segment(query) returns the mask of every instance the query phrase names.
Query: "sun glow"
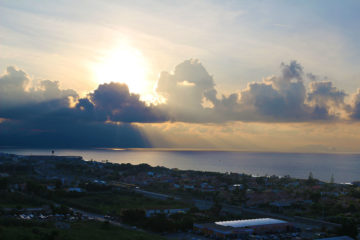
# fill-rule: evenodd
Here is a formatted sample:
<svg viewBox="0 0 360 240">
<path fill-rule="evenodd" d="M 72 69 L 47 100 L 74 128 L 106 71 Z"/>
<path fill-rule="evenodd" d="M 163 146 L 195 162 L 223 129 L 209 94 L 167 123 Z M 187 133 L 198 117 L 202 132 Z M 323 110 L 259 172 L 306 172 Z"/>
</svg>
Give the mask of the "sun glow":
<svg viewBox="0 0 360 240">
<path fill-rule="evenodd" d="M 145 94 L 148 90 L 152 88 L 151 83 L 147 79 L 149 71 L 148 63 L 143 55 L 139 50 L 128 45 L 122 45 L 104 54 L 95 65 L 94 69 L 96 81 L 99 84 L 114 82 L 124 83 L 128 85 L 130 92 L 141 94 Z"/>
</svg>

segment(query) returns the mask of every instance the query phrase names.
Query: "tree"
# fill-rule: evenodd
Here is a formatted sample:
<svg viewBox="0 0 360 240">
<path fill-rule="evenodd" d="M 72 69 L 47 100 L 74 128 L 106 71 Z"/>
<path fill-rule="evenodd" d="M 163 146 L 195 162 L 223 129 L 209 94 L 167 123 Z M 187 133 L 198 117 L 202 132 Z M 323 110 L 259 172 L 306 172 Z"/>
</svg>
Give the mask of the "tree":
<svg viewBox="0 0 360 240">
<path fill-rule="evenodd" d="M 123 222 L 131 225 L 140 224 L 138 223 L 145 219 L 145 211 L 141 209 L 127 209 L 129 210 L 124 210 L 122 213 L 121 218 Z"/>
<path fill-rule="evenodd" d="M 314 185 L 316 181 L 313 176 L 313 174 L 310 170 L 309 175 L 307 180 L 307 184 L 310 185 Z"/>
<path fill-rule="evenodd" d="M 309 181 L 314 180 L 313 175 L 314 174 L 310 171 L 309 173 L 308 180 L 311 180 Z"/>
<path fill-rule="evenodd" d="M 105 230 L 109 230 L 110 228 L 110 222 L 109 221 L 105 221 L 101 224 L 101 228 Z"/>
<path fill-rule="evenodd" d="M 333 184 L 335 183 L 334 174 L 331 175 L 330 183 Z"/>
<path fill-rule="evenodd" d="M 192 229 L 194 221 L 192 217 L 188 216 L 184 216 L 181 222 L 180 223 L 180 229 L 184 231 L 188 229 Z"/>
<path fill-rule="evenodd" d="M 61 189 L 62 187 L 62 181 L 60 179 L 56 179 L 58 180 L 55 180 L 55 186 L 57 190 Z"/>
<path fill-rule="evenodd" d="M 342 224 L 342 225 L 339 231 L 339 234 L 344 235 L 351 236 L 349 237 L 356 238 L 358 234 L 358 231 L 356 223 L 352 220 L 345 220 Z"/>
<path fill-rule="evenodd" d="M 147 222 L 146 227 L 153 231 L 158 232 L 170 232 L 175 230 L 175 224 L 167 218 L 165 214 L 157 214 L 157 215 L 150 217 Z"/>
<path fill-rule="evenodd" d="M 310 196 L 309 196 L 312 201 L 316 203 L 320 201 L 321 197 L 321 193 L 319 192 L 310 192 Z"/>
<path fill-rule="evenodd" d="M 45 191 L 46 190 L 45 187 L 38 183 L 32 180 L 28 180 L 30 181 L 27 181 L 27 186 L 26 184 L 28 192 L 38 195 L 42 195 Z"/>
<path fill-rule="evenodd" d="M 8 185 L 8 178 L 0 178 L 0 190 L 4 190 L 7 189 Z"/>
<path fill-rule="evenodd" d="M 211 208 L 210 207 L 210 211 L 213 215 L 218 217 L 220 214 L 222 208 L 221 204 L 217 201 L 215 201 L 215 202 Z"/>
</svg>

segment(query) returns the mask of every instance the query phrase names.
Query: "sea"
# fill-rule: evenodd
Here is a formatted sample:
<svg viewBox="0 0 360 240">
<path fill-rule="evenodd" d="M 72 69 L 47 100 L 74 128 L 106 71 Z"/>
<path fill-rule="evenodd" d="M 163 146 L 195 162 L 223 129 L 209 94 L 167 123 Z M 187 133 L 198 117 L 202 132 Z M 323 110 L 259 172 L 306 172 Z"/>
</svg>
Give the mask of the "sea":
<svg viewBox="0 0 360 240">
<path fill-rule="evenodd" d="M 84 160 L 107 161 L 115 163 L 124 163 L 139 164 L 144 163 L 154 166 L 163 166 L 169 168 L 175 168 L 183 170 L 194 170 L 220 172 L 229 172 L 249 174 L 255 176 L 269 176 L 273 175 L 282 176 L 289 175 L 292 177 L 304 179 L 308 178 L 310 171 L 314 177 L 325 182 L 329 182 L 332 175 L 336 183 L 347 183 L 360 180 L 360 154 L 334 154 L 312 153 L 290 153 L 256 152 L 224 151 L 175 150 L 137 149 L 55 149 L 54 155 L 61 155 L 82 156 Z M 51 149 L 34 149 L 0 148 L 0 152 L 11 153 L 25 155 L 51 155 Z"/>
</svg>

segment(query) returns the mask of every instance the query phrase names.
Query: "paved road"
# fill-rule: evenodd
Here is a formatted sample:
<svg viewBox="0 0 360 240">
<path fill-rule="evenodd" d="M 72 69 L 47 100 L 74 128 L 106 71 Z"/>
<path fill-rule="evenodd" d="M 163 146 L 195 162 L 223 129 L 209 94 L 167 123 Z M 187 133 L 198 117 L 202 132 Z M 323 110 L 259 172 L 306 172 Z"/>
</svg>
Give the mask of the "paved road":
<svg viewBox="0 0 360 240">
<path fill-rule="evenodd" d="M 182 199 L 178 197 L 165 194 L 157 193 L 143 190 L 139 189 L 134 189 L 135 192 L 142 194 L 149 197 L 158 199 L 165 200 L 171 198 L 172 198 L 176 200 L 180 200 Z"/>
</svg>

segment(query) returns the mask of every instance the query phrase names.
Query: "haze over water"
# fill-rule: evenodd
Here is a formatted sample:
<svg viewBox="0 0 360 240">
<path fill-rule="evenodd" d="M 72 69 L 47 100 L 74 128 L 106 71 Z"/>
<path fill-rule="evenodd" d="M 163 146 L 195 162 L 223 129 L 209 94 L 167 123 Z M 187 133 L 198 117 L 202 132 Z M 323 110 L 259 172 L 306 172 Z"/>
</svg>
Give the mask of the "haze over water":
<svg viewBox="0 0 360 240">
<path fill-rule="evenodd" d="M 329 154 L 307 153 L 267 153 L 216 151 L 180 151 L 126 150 L 121 151 L 106 149 L 60 149 L 55 151 L 55 155 L 71 155 L 82 156 L 86 160 L 94 160 L 99 161 L 106 160 L 116 163 L 126 163 L 137 164 L 146 163 L 152 166 L 163 166 L 169 168 L 177 168 L 185 170 L 196 170 L 222 172 L 233 172 L 250 174 L 255 175 L 274 175 L 282 176 L 287 175 L 298 178 L 307 178 L 311 170 L 315 178 L 328 182 L 333 174 L 336 182 L 342 182 L 342 183 L 360 180 L 360 154 Z M 50 150 L 36 149 L 0 149 L 1 152 L 29 155 L 43 155 L 50 154 Z"/>
</svg>

